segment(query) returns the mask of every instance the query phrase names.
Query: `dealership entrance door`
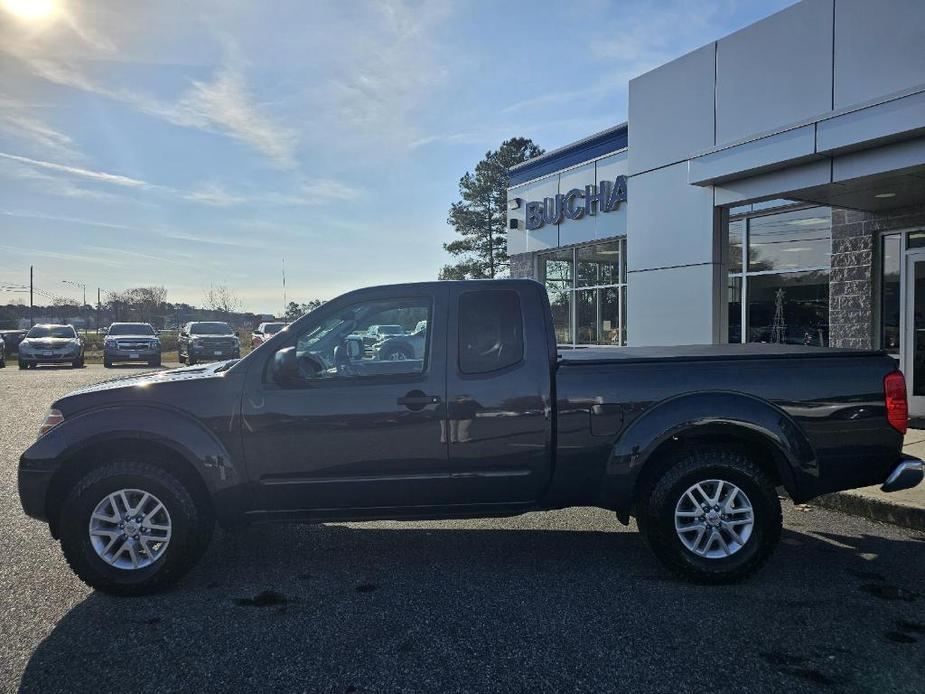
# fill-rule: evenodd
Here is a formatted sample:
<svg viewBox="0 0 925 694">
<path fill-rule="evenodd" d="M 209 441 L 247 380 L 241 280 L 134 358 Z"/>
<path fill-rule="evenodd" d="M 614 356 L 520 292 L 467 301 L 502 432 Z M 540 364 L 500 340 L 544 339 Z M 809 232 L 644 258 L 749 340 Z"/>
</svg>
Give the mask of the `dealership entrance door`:
<svg viewBox="0 0 925 694">
<path fill-rule="evenodd" d="M 909 401 L 910 417 L 925 418 L 925 249 L 908 250 L 905 258 L 904 321 L 904 330 L 902 350 L 902 367 L 906 376 Z"/>
</svg>

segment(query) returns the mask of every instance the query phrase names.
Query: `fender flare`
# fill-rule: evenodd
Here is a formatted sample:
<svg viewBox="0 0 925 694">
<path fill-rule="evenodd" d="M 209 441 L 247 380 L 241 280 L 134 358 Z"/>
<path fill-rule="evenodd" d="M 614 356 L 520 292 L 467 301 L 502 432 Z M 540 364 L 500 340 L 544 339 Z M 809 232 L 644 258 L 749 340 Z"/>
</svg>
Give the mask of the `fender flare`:
<svg viewBox="0 0 925 694">
<path fill-rule="evenodd" d="M 37 440 L 21 457 L 20 468 L 24 470 L 46 471 L 50 478 L 67 468 L 68 463 L 93 446 L 117 439 L 140 441 L 149 441 L 170 449 L 190 464 L 204 484 L 211 497 L 245 483 L 244 470 L 238 466 L 224 445 L 200 423 L 188 415 L 174 408 L 150 404 L 140 405 L 122 404 L 93 409 L 70 416 Z"/>
<path fill-rule="evenodd" d="M 606 467 L 604 490 L 606 506 L 616 508 L 621 519 L 628 516 L 633 504 L 639 477 L 661 445 L 673 437 L 689 432 L 728 433 L 744 438 L 758 439 L 773 447 L 775 468 L 783 485 L 794 499 L 800 499 L 800 478 L 818 475 L 818 462 L 813 449 L 805 434 L 787 413 L 778 407 L 755 396 L 729 391 L 711 391 L 676 396 L 660 402 L 632 422 L 619 436 L 612 448 Z"/>
</svg>

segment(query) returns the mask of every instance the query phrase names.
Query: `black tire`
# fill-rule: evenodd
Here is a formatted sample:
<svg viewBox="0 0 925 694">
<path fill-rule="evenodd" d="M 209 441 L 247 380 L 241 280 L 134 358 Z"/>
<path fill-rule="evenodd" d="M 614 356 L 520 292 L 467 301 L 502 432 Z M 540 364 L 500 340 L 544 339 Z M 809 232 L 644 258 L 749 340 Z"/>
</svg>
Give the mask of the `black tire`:
<svg viewBox="0 0 925 694">
<path fill-rule="evenodd" d="M 6 362 L 5 358 L 0 358 L 0 368 L 5 368 L 6 364 Z"/>
<path fill-rule="evenodd" d="M 161 365 L 161 358 L 159 355 L 156 359 L 149 360 L 148 365 L 150 367 L 160 367 Z"/>
<path fill-rule="evenodd" d="M 754 572 L 770 557 L 780 540 L 782 523 L 780 503 L 773 480 L 740 449 L 720 446 L 691 449 L 680 454 L 671 466 L 643 492 L 637 506 L 637 523 L 658 559 L 680 577 L 697 583 L 720 584 L 741 581 Z M 696 483 L 714 479 L 724 480 L 737 486 L 751 501 L 754 523 L 751 535 L 732 555 L 720 558 L 709 558 L 697 555 L 683 544 L 675 528 L 675 510 L 683 494 Z"/>
<path fill-rule="evenodd" d="M 188 355 L 185 360 L 187 365 L 187 366 L 191 366 L 195 365 L 196 361 L 193 357 Z"/>
<path fill-rule="evenodd" d="M 28 369 L 28 365 L 27 363 L 22 361 L 18 361 L 18 363 L 19 369 L 23 370 Z"/>
<path fill-rule="evenodd" d="M 104 368 L 112 368 L 113 366 L 113 361 L 109 358 L 105 356 L 103 362 Z"/>
<path fill-rule="evenodd" d="M 148 594 L 165 589 L 180 579 L 195 565 L 207 546 L 212 534 L 213 519 L 180 480 L 152 463 L 130 459 L 105 464 L 89 472 L 72 488 L 63 505 L 59 522 L 61 546 L 66 559 L 79 578 L 92 588 L 114 595 L 133 596 Z M 90 542 L 88 528 L 91 515 L 98 504 L 109 494 L 120 489 L 140 489 L 152 493 L 164 504 L 171 519 L 171 537 L 163 554 L 150 566 L 133 570 L 121 569 L 111 565 L 98 556 Z"/>
<path fill-rule="evenodd" d="M 178 362 L 182 364 L 186 363 L 186 358 L 183 354 L 178 351 Z"/>
</svg>

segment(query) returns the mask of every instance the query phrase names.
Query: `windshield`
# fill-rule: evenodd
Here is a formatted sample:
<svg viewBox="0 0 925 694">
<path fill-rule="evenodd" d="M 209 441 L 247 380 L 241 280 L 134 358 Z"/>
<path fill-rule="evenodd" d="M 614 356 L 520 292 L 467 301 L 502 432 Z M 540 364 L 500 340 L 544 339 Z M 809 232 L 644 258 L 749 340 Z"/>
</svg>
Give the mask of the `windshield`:
<svg viewBox="0 0 925 694">
<path fill-rule="evenodd" d="M 221 322 L 204 322 L 191 325 L 190 330 L 190 334 L 212 335 L 229 335 L 233 334 L 233 330 L 227 323 Z"/>
<path fill-rule="evenodd" d="M 30 329 L 26 338 L 76 338 L 76 334 L 72 326 L 45 326 L 37 325 Z"/>
<path fill-rule="evenodd" d="M 155 336 L 154 329 L 149 324 L 137 323 L 125 323 L 123 324 L 113 324 L 108 331 L 108 335 L 112 336 L 125 335 L 140 335 Z"/>
<path fill-rule="evenodd" d="M 264 334 L 275 334 L 281 330 L 285 325 L 285 323 L 267 323 L 264 327 Z"/>
</svg>

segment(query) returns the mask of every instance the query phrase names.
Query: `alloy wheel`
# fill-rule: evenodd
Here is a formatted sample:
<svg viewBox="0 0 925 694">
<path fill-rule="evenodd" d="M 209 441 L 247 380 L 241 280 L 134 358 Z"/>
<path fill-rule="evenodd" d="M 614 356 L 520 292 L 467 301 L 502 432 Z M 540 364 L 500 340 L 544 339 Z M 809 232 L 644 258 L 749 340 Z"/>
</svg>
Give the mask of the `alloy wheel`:
<svg viewBox="0 0 925 694">
<path fill-rule="evenodd" d="M 755 521 L 752 505 L 746 494 L 734 484 L 725 480 L 711 479 L 698 482 L 691 486 L 681 495 L 675 510 L 675 530 L 684 547 L 698 556 L 710 559 L 721 559 L 735 554 L 745 546 L 752 534 Z"/>
<path fill-rule="evenodd" d="M 166 507 L 156 496 L 147 491 L 136 489 L 121 489 L 108 495 L 99 502 L 91 515 L 88 531 L 91 543 L 97 555 L 107 563 L 117 568 L 128 570 L 145 569 L 162 557 L 170 541 L 172 529 L 171 519 Z"/>
</svg>

